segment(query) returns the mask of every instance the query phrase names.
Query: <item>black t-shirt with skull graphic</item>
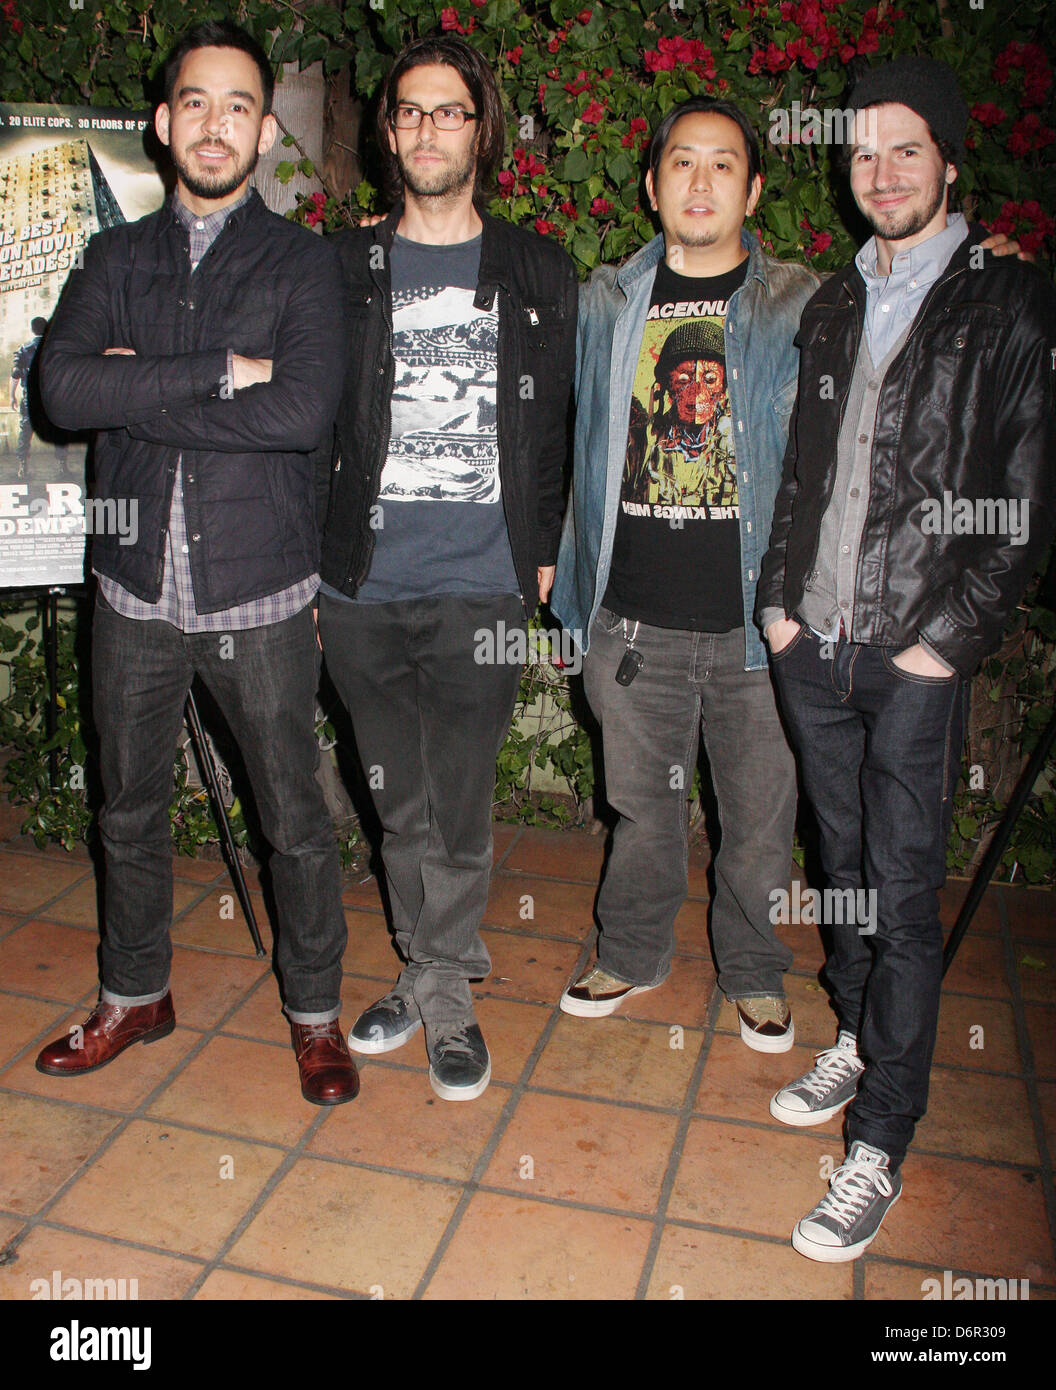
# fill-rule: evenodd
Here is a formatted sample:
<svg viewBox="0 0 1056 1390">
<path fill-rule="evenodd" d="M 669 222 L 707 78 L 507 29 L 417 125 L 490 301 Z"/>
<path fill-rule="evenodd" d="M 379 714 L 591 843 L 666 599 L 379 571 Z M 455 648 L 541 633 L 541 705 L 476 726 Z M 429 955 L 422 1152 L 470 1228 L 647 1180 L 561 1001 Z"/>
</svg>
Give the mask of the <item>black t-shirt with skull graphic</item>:
<svg viewBox="0 0 1056 1390">
<path fill-rule="evenodd" d="M 737 476 L 726 370 L 724 321 L 730 297 L 745 280 L 748 259 L 728 273 L 714 277 L 689 277 L 676 273 L 663 261 L 658 265 L 633 385 L 626 462 L 608 586 L 602 602 L 616 614 L 659 627 L 723 633 L 743 625 Z"/>
</svg>

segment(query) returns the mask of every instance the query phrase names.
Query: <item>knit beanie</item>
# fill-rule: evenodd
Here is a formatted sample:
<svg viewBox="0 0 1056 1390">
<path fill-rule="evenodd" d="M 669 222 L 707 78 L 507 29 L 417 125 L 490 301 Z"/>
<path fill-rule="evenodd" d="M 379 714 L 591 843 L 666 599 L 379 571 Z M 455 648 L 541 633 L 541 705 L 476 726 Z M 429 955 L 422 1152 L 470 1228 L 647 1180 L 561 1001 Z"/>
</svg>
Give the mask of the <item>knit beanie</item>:
<svg viewBox="0 0 1056 1390">
<path fill-rule="evenodd" d="M 969 112 L 961 95 L 954 72 L 945 62 L 931 58 L 903 57 L 864 72 L 849 94 L 846 105 L 854 111 L 884 103 L 896 103 L 908 107 L 926 122 L 936 139 L 947 141 L 952 148 L 952 162 L 960 167 L 965 159 L 964 140 Z"/>
</svg>

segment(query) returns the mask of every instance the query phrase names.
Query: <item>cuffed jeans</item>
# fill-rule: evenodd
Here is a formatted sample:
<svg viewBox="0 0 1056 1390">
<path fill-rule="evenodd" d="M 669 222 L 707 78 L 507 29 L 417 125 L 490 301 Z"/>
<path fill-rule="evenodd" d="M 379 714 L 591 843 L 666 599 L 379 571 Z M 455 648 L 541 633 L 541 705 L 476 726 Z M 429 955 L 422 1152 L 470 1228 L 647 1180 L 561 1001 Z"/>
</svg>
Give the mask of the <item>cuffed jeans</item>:
<svg viewBox="0 0 1056 1390">
<path fill-rule="evenodd" d="M 320 595 L 319 620 L 327 667 L 353 722 L 358 750 L 384 834 L 382 849 L 396 943 L 407 964 L 398 981 L 398 992 L 413 999 L 429 1029 L 442 1032 L 474 1015 L 469 980 L 487 977 L 491 961 L 479 930 L 486 907 L 492 860 L 491 810 L 498 752 L 510 728 L 522 667 L 506 660 L 507 645 L 498 628 L 504 623 L 506 637 L 525 628 L 522 605 L 518 595 L 477 596 L 444 595 L 381 603 L 344 602 Z"/>
<path fill-rule="evenodd" d="M 162 621 L 130 619 L 116 613 L 101 594 L 97 596 L 93 628 L 93 697 L 105 801 L 99 820 L 106 867 L 102 980 L 105 1000 L 138 1003 L 163 995 L 169 980 L 173 883 L 169 809 L 173 796 L 173 764 L 186 698 L 194 675 L 199 673 L 223 712 L 244 758 L 264 834 L 272 847 L 271 869 L 278 916 L 276 961 L 289 1017 L 303 1023 L 338 1016 L 342 960 L 347 934 L 341 902 L 338 850 L 322 792 L 314 777 L 320 755 L 314 731 L 314 701 L 321 662 L 310 608 L 274 625 L 232 632 L 187 634 Z"/>
<path fill-rule="evenodd" d="M 633 642 L 645 664 L 629 686 L 619 685 L 614 676 L 626 649 L 622 619 L 603 607 L 597 614 L 584 664 L 584 691 L 602 727 L 606 796 L 620 816 L 596 907 L 600 928 L 598 963 L 618 980 L 637 985 L 655 985 L 667 978 L 674 949 L 674 920 L 688 892 L 688 797 L 701 727 L 711 769 L 721 825 L 721 842 L 714 863 L 716 886 L 711 912 L 711 930 L 720 986 L 730 1000 L 755 995 L 784 995 L 783 977 L 793 956 L 775 935 L 772 891 L 789 889 L 796 799 L 795 765 L 780 723 L 768 670 L 744 671 L 744 630 L 715 634 L 639 625 Z"/>
<path fill-rule="evenodd" d="M 857 1095 L 846 1113 L 847 1146 L 859 1139 L 889 1154 L 893 1169 L 900 1164 L 927 1103 L 929 1074 L 936 1035 L 942 972 L 943 937 L 938 912 L 938 893 L 946 878 L 946 851 L 964 730 L 967 684 L 955 675 L 933 678 L 909 674 L 894 665 L 895 651 L 848 642 L 824 643 L 806 628 L 771 659 L 781 702 L 819 828 L 822 866 L 830 888 L 875 890 L 875 932 L 863 935 L 855 925 L 831 925 L 832 948 L 825 968 L 841 1027 L 855 1035 L 865 1067 Z"/>
</svg>

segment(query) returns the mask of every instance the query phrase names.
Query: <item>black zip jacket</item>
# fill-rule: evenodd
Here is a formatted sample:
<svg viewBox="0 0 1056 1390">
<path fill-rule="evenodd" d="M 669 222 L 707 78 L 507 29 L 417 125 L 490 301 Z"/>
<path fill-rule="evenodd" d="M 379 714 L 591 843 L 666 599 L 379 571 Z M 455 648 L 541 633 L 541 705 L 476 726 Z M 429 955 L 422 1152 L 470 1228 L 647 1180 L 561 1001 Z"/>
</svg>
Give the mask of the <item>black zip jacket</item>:
<svg viewBox="0 0 1056 1390">
<path fill-rule="evenodd" d="M 148 603 L 159 599 L 173 483 L 181 452 L 190 564 L 197 608 L 206 614 L 278 592 L 318 570 L 315 476 L 319 448 L 328 460 L 341 377 L 333 364 L 343 360 L 346 344 L 337 258 L 332 248 L 305 229 L 269 211 L 257 193 L 233 212 L 192 275 L 187 234 L 168 203 L 150 216 L 94 235 L 85 251 L 83 268 L 71 272 L 41 353 L 41 390 L 46 413 L 62 429 L 96 430 L 94 495 L 136 502 L 138 539 L 124 546 L 114 534 L 94 537 L 92 566 Z M 273 360 L 272 380 L 234 392 L 226 381 L 227 352 Z M 105 357 L 108 347 L 130 347 L 137 355 Z"/>
<path fill-rule="evenodd" d="M 556 244 L 481 212 L 483 225 L 480 268 L 474 304 L 487 309 L 498 295 L 497 432 L 501 497 L 521 598 L 528 616 L 538 603 L 537 567 L 556 563 L 562 515 L 563 469 L 568 447 L 568 413 L 575 368 L 577 282 L 571 259 Z M 341 262 L 351 343 L 337 418 L 336 459 L 332 473 L 323 544 L 322 579 L 352 597 L 369 572 L 375 536 L 369 514 L 377 499 L 389 442 L 394 371 L 389 255 L 403 206 L 374 227 L 344 231 L 331 238 Z"/>
<path fill-rule="evenodd" d="M 853 617 L 854 638 L 866 644 L 904 649 L 922 638 L 958 673 L 967 678 L 995 647 L 1052 534 L 1056 464 L 1054 366 L 1056 347 L 1056 292 L 1037 270 L 1011 257 L 995 258 L 978 248 L 987 230 L 975 224 L 931 288 L 881 389 L 870 467 L 870 489 L 856 576 Z M 814 578 L 821 522 L 835 483 L 838 437 L 864 321 L 867 289 L 855 265 L 824 283 L 804 308 L 797 340 L 800 351 L 799 386 L 770 540 L 757 591 L 756 615 L 776 606 L 792 617 Z M 1027 533 L 1020 544 L 1011 534 L 954 533 L 965 528 L 962 520 L 935 531 L 936 504 L 948 503 L 946 517 L 959 499 L 966 499 L 984 525 L 1002 514 L 990 505 L 1001 500 L 1027 503 Z"/>
</svg>

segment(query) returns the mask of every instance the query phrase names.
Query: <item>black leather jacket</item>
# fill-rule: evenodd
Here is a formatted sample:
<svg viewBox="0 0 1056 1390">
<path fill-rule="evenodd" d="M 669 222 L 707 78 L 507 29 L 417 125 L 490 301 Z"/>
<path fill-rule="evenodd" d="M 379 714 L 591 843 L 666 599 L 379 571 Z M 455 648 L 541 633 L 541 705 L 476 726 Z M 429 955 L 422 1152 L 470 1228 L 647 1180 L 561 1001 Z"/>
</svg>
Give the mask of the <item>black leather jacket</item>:
<svg viewBox="0 0 1056 1390">
<path fill-rule="evenodd" d="M 561 528 L 563 468 L 568 450 L 568 413 L 575 368 L 577 281 L 571 260 L 555 243 L 482 212 L 483 231 L 476 304 L 485 308 L 498 294 L 497 419 L 500 489 L 514 563 L 526 614 L 532 614 L 538 602 L 537 567 L 555 564 Z M 350 229 L 331 238 L 342 263 L 351 340 L 337 420 L 336 450 L 323 543 L 322 579 L 353 597 L 369 571 L 375 537 L 369 511 L 377 499 L 389 442 L 394 371 L 389 253 L 402 212 L 402 205 L 374 228 Z"/>
<path fill-rule="evenodd" d="M 862 534 L 854 597 L 853 634 L 864 644 L 904 648 L 921 638 L 965 678 L 999 643 L 1004 628 L 1052 534 L 1056 464 L 1055 367 L 1056 295 L 1050 282 L 1033 268 L 1011 257 L 994 258 L 978 249 L 987 230 L 975 224 L 924 301 L 901 351 L 889 368 L 881 390 L 871 459 L 869 504 Z M 799 386 L 768 551 L 763 561 L 755 611 L 778 607 L 793 617 L 814 577 L 821 521 L 835 483 L 838 437 L 864 320 L 867 290 L 854 264 L 822 285 L 804 309 L 797 340 L 800 350 Z M 947 493 L 949 505 L 967 498 L 978 515 L 977 499 L 1027 501 L 1028 535 L 1020 544 L 1012 534 L 953 534 L 963 523 L 934 532 L 930 521 Z"/>
<path fill-rule="evenodd" d="M 333 364 L 345 354 L 345 335 L 336 256 L 318 237 L 269 210 L 255 191 L 248 203 L 234 210 L 192 275 L 187 234 L 168 203 L 144 219 L 100 232 L 87 244 L 83 268 L 71 272 L 40 356 L 42 397 L 47 414 L 60 428 L 95 430 L 95 496 L 135 499 L 138 513 L 138 539 L 125 546 L 115 534 L 96 535 L 92 550 L 93 567 L 148 603 L 160 597 L 168 520 L 177 461 L 181 453 L 190 563 L 198 611 L 210 613 L 282 590 L 318 570 L 314 451 L 325 445 L 327 462 L 339 387 Z M 225 387 L 228 349 L 242 356 L 273 359 L 272 379 L 233 393 Z M 108 347 L 131 347 L 136 356 L 104 357 Z"/>
</svg>

